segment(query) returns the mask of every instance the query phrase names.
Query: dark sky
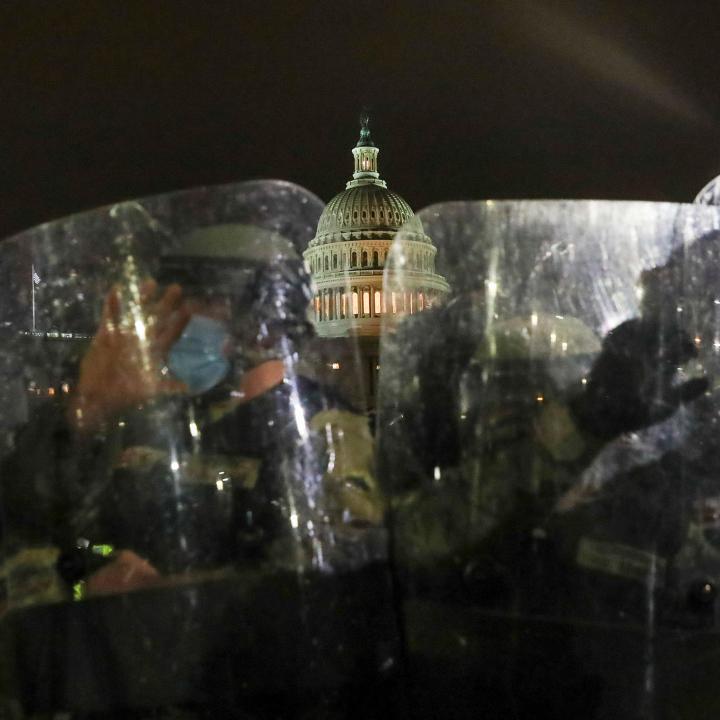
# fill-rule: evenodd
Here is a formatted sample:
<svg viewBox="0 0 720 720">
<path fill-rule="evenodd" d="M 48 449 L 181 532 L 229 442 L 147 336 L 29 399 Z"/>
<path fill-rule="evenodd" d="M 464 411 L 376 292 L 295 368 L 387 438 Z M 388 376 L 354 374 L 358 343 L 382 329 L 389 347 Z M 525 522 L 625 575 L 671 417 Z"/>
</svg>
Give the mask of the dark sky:
<svg viewBox="0 0 720 720">
<path fill-rule="evenodd" d="M 417 209 L 443 199 L 525 197 L 590 197 L 686 201 L 720 168 L 720 82 L 717 71 L 720 42 L 719 3 L 618 0 L 571 2 L 492 0 L 429 2 L 322 2 L 122 1 L 5 0 L 0 6 L 0 236 L 61 215 L 121 199 L 196 185 L 275 176 L 303 184 L 326 200 L 343 188 L 353 166 L 349 150 L 357 138 L 357 118 L 362 105 L 370 105 L 383 177 Z"/>
</svg>

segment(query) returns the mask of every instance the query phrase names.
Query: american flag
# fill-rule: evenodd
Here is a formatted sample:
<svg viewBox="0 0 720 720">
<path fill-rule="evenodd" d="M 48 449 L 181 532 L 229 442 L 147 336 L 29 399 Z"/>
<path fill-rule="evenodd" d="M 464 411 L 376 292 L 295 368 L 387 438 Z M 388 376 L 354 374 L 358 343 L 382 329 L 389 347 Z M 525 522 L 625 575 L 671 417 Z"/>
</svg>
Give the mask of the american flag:
<svg viewBox="0 0 720 720">
<path fill-rule="evenodd" d="M 35 285 L 39 285 L 41 283 L 41 279 L 40 277 L 35 270 L 33 265 L 32 272 L 32 280 Z"/>
</svg>

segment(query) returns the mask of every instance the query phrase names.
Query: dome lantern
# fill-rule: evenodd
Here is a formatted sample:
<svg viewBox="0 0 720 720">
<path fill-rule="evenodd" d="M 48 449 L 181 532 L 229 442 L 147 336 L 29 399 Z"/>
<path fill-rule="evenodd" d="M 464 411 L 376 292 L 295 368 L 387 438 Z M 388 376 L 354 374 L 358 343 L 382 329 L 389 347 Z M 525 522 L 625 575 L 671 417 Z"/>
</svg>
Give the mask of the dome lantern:
<svg viewBox="0 0 720 720">
<path fill-rule="evenodd" d="M 367 184 L 373 184 L 385 188 L 386 184 L 379 176 L 377 162 L 377 157 L 379 153 L 379 149 L 372 140 L 369 125 L 369 116 L 366 112 L 360 118 L 361 127 L 360 137 L 356 145 L 352 150 L 355 167 L 352 180 L 347 182 L 346 189 Z"/>
</svg>

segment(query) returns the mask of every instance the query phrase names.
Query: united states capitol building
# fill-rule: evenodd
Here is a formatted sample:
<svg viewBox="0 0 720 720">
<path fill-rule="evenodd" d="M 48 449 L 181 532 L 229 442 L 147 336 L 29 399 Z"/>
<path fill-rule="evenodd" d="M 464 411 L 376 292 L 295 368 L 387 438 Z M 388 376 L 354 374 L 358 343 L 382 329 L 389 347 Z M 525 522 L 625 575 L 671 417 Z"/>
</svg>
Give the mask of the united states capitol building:
<svg viewBox="0 0 720 720">
<path fill-rule="evenodd" d="M 437 249 L 425 231 L 421 221 L 403 197 L 389 189 L 380 175 L 378 161 L 380 151 L 372 136 L 365 116 L 361 122 L 360 137 L 352 149 L 354 171 L 344 190 L 331 199 L 320 216 L 316 231 L 303 256 L 312 273 L 315 289 L 311 311 L 316 329 L 315 352 L 309 354 L 306 373 L 334 386 L 359 409 L 374 410 L 380 359 L 380 338 L 384 316 L 401 316 L 422 312 L 448 293 L 448 283 L 435 269 Z M 43 340 L 77 341 L 86 344 L 91 335 L 61 331 L 47 321 L 46 280 L 39 278 L 33 265 L 28 277 L 32 302 L 32 329 L 22 330 L 23 335 Z M 402 243 L 402 291 L 386 289 L 384 285 L 386 266 L 395 239 Z M 70 383 L 65 378 L 57 387 L 48 379 L 42 379 L 28 388 L 33 399 L 70 392 Z M 43 310 L 35 320 L 36 288 Z"/>
<path fill-rule="evenodd" d="M 388 188 L 385 180 L 381 179 L 378 166 L 379 147 L 373 142 L 366 116 L 362 121 L 360 137 L 352 152 L 354 159 L 354 172 L 345 189 L 330 200 L 320 218 L 315 235 L 303 255 L 312 272 L 316 289 L 313 305 L 314 319 L 319 340 L 318 345 L 328 369 L 328 379 L 341 386 L 357 404 L 372 406 L 379 366 L 379 341 L 382 319 L 385 314 L 404 315 L 423 311 L 448 292 L 448 283 L 435 270 L 436 247 L 424 231 L 421 221 L 402 197 Z M 385 291 L 383 284 L 384 271 L 392 243 L 401 227 L 405 259 L 403 292 Z M 352 381 L 362 375 L 365 387 L 359 388 Z"/>
</svg>

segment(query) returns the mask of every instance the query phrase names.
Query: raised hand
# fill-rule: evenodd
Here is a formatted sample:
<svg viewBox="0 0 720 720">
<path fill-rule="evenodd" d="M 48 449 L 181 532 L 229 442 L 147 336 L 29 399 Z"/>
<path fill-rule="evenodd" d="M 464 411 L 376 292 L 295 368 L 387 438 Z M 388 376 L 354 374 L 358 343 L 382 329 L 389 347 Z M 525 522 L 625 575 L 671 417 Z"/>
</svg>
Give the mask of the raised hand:
<svg viewBox="0 0 720 720">
<path fill-rule="evenodd" d="M 181 334 L 189 319 L 189 313 L 183 302 L 182 290 L 179 285 L 169 285 L 159 297 L 157 283 L 148 279 L 140 288 L 139 302 L 131 300 L 123 307 L 120 290 L 116 285 L 111 289 L 105 299 L 100 326 L 81 364 L 78 383 L 70 407 L 70 420 L 78 430 L 91 431 L 97 429 L 102 423 L 128 408 L 139 405 L 160 395 L 184 392 L 185 385 L 163 374 L 168 351 Z"/>
</svg>

